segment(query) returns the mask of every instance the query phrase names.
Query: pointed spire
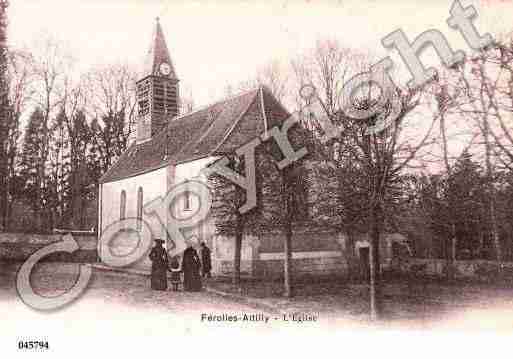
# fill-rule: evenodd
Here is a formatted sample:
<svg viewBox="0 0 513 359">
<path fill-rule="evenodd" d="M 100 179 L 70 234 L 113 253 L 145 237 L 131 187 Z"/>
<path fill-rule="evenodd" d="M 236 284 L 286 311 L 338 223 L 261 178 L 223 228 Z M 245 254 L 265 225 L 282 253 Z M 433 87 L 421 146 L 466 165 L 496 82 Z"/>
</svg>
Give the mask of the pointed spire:
<svg viewBox="0 0 513 359">
<path fill-rule="evenodd" d="M 148 52 L 143 71 L 143 78 L 150 75 L 161 76 L 165 76 L 171 78 L 177 79 L 173 64 L 171 59 L 162 28 L 159 16 L 156 19 L 156 25 L 153 33 L 151 46 Z M 163 66 L 162 64 L 168 64 Z"/>
</svg>

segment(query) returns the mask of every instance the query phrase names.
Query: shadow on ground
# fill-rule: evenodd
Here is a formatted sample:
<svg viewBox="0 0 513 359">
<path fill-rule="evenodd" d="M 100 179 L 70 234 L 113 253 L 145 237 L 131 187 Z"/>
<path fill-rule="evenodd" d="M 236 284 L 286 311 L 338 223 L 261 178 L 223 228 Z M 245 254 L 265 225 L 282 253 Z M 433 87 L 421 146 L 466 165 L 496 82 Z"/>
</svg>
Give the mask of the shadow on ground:
<svg viewBox="0 0 513 359">
<path fill-rule="evenodd" d="M 449 284 L 439 281 L 427 279 L 413 283 L 404 279 L 386 279 L 382 286 L 383 326 L 399 325 L 414 328 L 433 328 L 450 322 L 449 328 L 478 329 L 489 328 L 507 330 L 513 330 L 513 289 L 504 285 L 460 282 Z M 343 320 L 367 323 L 369 319 L 369 287 L 365 283 L 349 282 L 341 278 L 334 279 L 302 280 L 294 282 L 294 298 L 282 297 L 283 290 L 282 281 L 243 280 L 240 287 L 234 287 L 228 278 L 210 279 L 206 284 L 217 291 L 253 299 L 278 312 L 299 313 L 314 313 L 325 322 L 338 323 Z M 79 300 L 98 299 L 105 302 L 124 305 L 136 309 L 158 310 L 197 313 L 207 309 L 216 311 L 231 310 L 258 310 L 250 304 L 206 293 L 158 292 L 150 290 L 148 277 L 131 274 L 94 270 L 92 279 L 86 291 Z M 32 277 L 33 288 L 42 295 L 51 296 L 61 294 L 73 285 L 78 274 L 79 266 L 75 264 L 53 263 L 42 263 L 35 268 Z M 16 272 L 20 264 L 0 264 L 0 301 L 17 300 L 15 285 Z"/>
</svg>

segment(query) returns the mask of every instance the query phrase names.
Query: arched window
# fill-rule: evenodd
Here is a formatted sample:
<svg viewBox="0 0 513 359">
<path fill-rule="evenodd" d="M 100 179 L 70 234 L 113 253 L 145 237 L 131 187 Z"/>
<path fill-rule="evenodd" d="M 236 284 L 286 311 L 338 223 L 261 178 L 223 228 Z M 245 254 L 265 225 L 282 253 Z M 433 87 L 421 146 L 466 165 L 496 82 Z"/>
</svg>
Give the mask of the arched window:
<svg viewBox="0 0 513 359">
<path fill-rule="evenodd" d="M 120 196 L 120 220 L 124 220 L 126 217 L 126 194 L 125 190 L 122 190 Z"/>
<path fill-rule="evenodd" d="M 184 210 L 187 211 L 191 210 L 191 194 L 189 190 L 189 188 L 187 185 L 187 190 L 188 191 L 184 192 Z M 188 183 L 188 181 L 186 181 L 186 186 Z"/>
<path fill-rule="evenodd" d="M 140 230 L 141 228 L 142 223 L 141 223 L 143 215 L 143 191 L 142 187 L 140 187 L 138 188 L 137 199 L 137 219 L 139 220 L 137 223 L 137 229 Z"/>
</svg>

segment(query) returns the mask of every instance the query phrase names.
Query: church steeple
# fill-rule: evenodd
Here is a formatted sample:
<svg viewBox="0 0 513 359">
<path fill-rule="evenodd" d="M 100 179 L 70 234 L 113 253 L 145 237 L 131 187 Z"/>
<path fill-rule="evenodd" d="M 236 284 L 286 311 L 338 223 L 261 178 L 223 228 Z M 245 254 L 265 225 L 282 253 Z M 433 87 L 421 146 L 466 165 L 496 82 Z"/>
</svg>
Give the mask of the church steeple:
<svg viewBox="0 0 513 359">
<path fill-rule="evenodd" d="M 143 76 L 155 75 L 156 76 L 164 76 L 175 79 L 177 78 L 169 52 L 159 17 L 156 18 L 156 23 L 153 34 L 151 46 L 148 52 L 145 65 Z M 162 67 L 168 67 L 163 69 Z"/>
<path fill-rule="evenodd" d="M 137 142 L 143 142 L 160 132 L 169 120 L 178 115 L 179 103 L 179 93 L 178 80 L 169 52 L 159 18 L 157 18 L 150 49 L 147 55 L 141 79 L 137 83 L 138 120 L 137 123 Z"/>
</svg>

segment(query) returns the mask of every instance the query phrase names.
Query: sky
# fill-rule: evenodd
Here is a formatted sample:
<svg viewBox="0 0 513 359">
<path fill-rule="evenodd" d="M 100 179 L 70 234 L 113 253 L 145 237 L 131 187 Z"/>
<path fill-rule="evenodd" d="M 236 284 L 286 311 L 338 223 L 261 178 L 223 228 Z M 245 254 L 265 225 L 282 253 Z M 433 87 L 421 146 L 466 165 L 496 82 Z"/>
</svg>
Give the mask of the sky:
<svg viewBox="0 0 513 359">
<path fill-rule="evenodd" d="M 427 29 L 436 28 L 446 35 L 453 49 L 469 50 L 459 34 L 445 24 L 452 1 L 436 0 L 423 3 L 404 0 L 376 1 L 353 1 L 348 0 L 332 1 L 279 0 L 261 1 L 222 0 L 212 1 L 158 0 L 17 0 L 11 2 L 9 10 L 9 43 L 14 48 L 32 48 L 44 36 L 56 37 L 67 45 L 77 61 L 78 68 L 85 71 L 95 65 L 120 62 L 135 65 L 141 64 L 148 49 L 156 16 L 160 17 L 175 68 L 183 86 L 192 92 L 196 105 L 206 104 L 222 97 L 227 84 L 236 84 L 251 77 L 261 65 L 276 59 L 286 62 L 314 46 L 316 39 L 324 38 L 337 39 L 345 46 L 371 53 L 378 57 L 391 56 L 399 70 L 405 69 L 396 53 L 383 48 L 379 40 L 400 27 L 411 39 Z M 463 6 L 474 4 L 479 15 L 475 23 L 480 33 L 489 32 L 495 36 L 512 30 L 513 1 L 504 0 L 484 0 L 480 2 L 462 1 Z M 425 56 L 429 58 L 430 49 Z"/>
</svg>

